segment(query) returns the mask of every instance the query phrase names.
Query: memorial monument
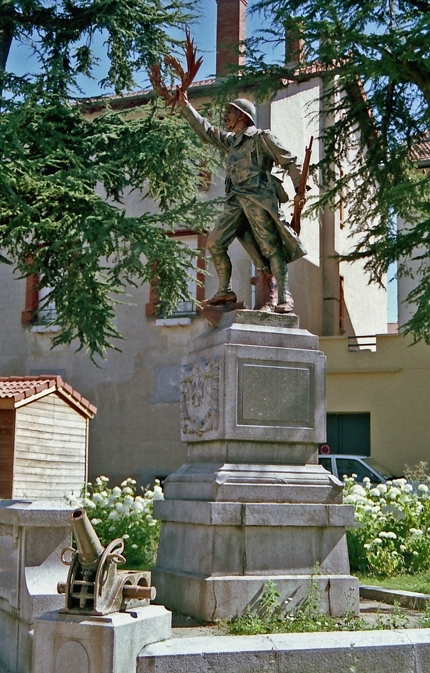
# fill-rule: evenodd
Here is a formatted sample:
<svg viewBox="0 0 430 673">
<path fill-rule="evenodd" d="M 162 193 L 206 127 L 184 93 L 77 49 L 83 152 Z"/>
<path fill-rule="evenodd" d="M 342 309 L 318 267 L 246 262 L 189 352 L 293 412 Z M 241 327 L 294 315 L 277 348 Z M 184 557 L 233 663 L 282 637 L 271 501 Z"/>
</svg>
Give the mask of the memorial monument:
<svg viewBox="0 0 430 673">
<path fill-rule="evenodd" d="M 165 500 L 156 502 L 154 514 L 162 523 L 157 563 L 152 575 L 159 601 L 167 607 L 211 621 L 236 615 L 257 601 L 269 579 L 274 581 L 282 599 L 293 607 L 307 596 L 311 583 L 317 583 L 322 595 L 322 610 L 335 616 L 358 611 L 358 581 L 350 575 L 345 529 L 354 519 L 352 506 L 342 505 L 342 483 L 317 463 L 318 444 L 326 441 L 325 357 L 318 347 L 318 338 L 300 327 L 288 285 L 287 264 L 307 254 L 298 236 L 300 212 L 305 202 L 306 170 L 301 173 L 295 157 L 269 132 L 256 129 L 253 102 L 237 98 L 227 105 L 224 120 L 227 131 L 215 127 L 187 102 L 186 87 L 196 69 L 195 53 L 187 37 L 188 73 L 181 73 L 182 84 L 171 94 L 163 84 L 156 67 L 151 78 L 159 94 L 173 107 L 178 103 L 185 118 L 203 141 L 210 143 L 227 154 L 225 206 L 207 240 L 219 283 L 219 289 L 202 310 L 213 328 L 191 342 L 188 356 L 183 360 L 181 387 L 181 439 L 187 443 L 187 463 L 166 479 L 164 490 Z M 277 290 L 256 310 L 247 310 L 238 301 L 230 283 L 232 266 L 226 249 L 237 237 L 253 260 L 256 267 Z M 296 190 L 293 222 L 288 226 L 279 203 L 286 199 L 284 189 L 271 172 L 275 163 L 288 172 Z"/>
</svg>

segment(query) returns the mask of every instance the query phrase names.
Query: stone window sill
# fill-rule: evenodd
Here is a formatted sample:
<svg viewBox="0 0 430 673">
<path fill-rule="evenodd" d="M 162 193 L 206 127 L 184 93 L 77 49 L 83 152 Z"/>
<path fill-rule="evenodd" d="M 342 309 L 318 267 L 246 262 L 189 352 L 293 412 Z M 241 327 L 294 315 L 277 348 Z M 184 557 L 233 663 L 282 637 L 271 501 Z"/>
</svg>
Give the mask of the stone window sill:
<svg viewBox="0 0 430 673">
<path fill-rule="evenodd" d="M 39 325 L 33 325 L 30 329 L 31 332 L 38 333 L 48 333 L 57 332 L 61 331 L 61 326 L 59 325 L 45 325 L 41 324 Z"/>
<path fill-rule="evenodd" d="M 155 321 L 155 327 L 159 327 L 186 326 L 191 325 L 192 319 L 189 317 L 172 317 L 170 318 L 157 318 Z"/>
</svg>

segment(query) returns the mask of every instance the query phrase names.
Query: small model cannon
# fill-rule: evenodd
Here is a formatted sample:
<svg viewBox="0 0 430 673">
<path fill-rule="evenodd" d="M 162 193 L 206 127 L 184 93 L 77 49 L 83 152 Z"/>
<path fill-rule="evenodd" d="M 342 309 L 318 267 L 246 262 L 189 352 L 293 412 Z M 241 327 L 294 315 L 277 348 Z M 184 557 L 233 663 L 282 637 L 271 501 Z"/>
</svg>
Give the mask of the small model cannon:
<svg viewBox="0 0 430 673">
<path fill-rule="evenodd" d="M 104 549 L 84 509 L 80 508 L 73 511 L 69 517 L 76 542 L 77 550 L 67 547 L 62 552 L 61 559 L 64 564 L 70 566 L 67 581 L 58 583 L 57 592 L 66 596 L 66 607 L 59 612 L 78 614 L 103 615 L 145 605 L 155 598 L 156 592 L 155 588 L 150 586 L 150 571 L 118 571 L 117 565 L 126 562 L 122 552 L 125 544 L 121 538 L 115 539 Z"/>
</svg>

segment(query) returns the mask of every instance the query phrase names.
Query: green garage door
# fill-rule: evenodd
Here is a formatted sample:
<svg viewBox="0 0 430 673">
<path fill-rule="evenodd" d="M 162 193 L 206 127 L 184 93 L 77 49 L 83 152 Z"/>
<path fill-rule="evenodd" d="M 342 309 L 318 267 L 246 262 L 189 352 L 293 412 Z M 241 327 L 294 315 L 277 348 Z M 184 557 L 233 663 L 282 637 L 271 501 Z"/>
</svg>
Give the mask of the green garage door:
<svg viewBox="0 0 430 673">
<path fill-rule="evenodd" d="M 331 453 L 340 454 L 351 454 L 365 456 L 370 456 L 370 413 L 329 413 L 327 416 L 327 443 L 330 447 Z"/>
</svg>

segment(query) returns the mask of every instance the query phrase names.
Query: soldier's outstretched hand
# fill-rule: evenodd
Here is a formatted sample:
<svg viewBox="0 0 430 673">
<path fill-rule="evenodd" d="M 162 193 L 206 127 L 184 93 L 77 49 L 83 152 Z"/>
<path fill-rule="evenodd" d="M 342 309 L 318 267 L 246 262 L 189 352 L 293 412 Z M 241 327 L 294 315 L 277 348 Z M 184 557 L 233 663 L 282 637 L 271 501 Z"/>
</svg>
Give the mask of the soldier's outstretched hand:
<svg viewBox="0 0 430 673">
<path fill-rule="evenodd" d="M 178 85 L 177 88 L 177 100 L 180 107 L 185 107 L 188 102 L 188 96 L 186 92 L 182 90 Z"/>
<path fill-rule="evenodd" d="M 302 210 L 306 202 L 306 198 L 302 195 L 300 194 L 296 194 L 294 198 L 294 207 L 300 210 Z"/>
</svg>

